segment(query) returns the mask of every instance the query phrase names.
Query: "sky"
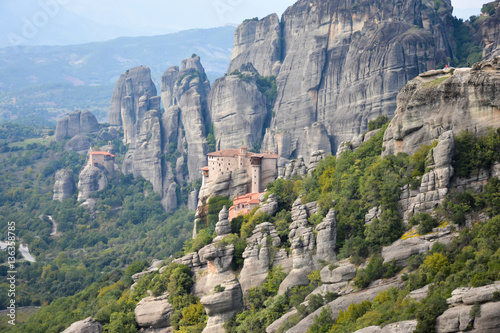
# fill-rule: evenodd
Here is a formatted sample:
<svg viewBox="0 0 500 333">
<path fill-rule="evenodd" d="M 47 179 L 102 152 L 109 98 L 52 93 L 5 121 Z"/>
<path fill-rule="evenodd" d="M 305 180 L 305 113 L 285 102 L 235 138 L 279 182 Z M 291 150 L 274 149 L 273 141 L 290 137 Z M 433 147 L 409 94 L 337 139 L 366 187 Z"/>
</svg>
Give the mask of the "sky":
<svg viewBox="0 0 500 333">
<path fill-rule="evenodd" d="M 111 39 L 122 36 L 158 35 L 196 28 L 208 28 L 240 24 L 244 19 L 257 17 L 261 18 L 272 13 L 281 14 L 297 0 L 21 0 L 0 0 L 0 46 L 17 45 L 70 44 Z M 489 0 L 452 0 L 456 16 L 466 19 L 475 14 L 479 14 L 482 3 Z"/>
</svg>

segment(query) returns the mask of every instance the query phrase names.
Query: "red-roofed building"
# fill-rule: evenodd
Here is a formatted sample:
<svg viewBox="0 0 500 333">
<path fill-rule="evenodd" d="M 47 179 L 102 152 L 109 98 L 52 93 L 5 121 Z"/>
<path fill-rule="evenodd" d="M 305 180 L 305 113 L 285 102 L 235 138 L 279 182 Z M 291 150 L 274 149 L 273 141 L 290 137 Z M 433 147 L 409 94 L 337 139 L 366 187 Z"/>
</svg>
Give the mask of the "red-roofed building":
<svg viewBox="0 0 500 333">
<path fill-rule="evenodd" d="M 231 220 L 236 217 L 240 215 L 245 215 L 249 213 L 256 207 L 260 205 L 259 197 L 264 193 L 249 193 L 244 195 L 235 197 L 233 201 L 233 205 L 229 209 L 229 215 L 228 219 Z"/>
<path fill-rule="evenodd" d="M 277 172 L 277 163 L 278 155 L 273 153 L 266 152 L 262 153 L 256 153 L 248 152 L 247 147 L 242 147 L 239 149 L 225 149 L 208 154 L 208 167 L 202 168 L 203 178 L 203 184 L 214 182 L 218 178 L 222 176 L 231 174 L 235 171 L 244 169 L 251 178 L 251 185 L 247 192 L 254 193 L 261 193 L 268 183 L 273 180 Z"/>
<path fill-rule="evenodd" d="M 89 153 L 89 163 L 94 166 L 101 166 L 107 169 L 110 173 L 114 173 L 114 169 L 115 155 L 112 154 L 108 152 L 102 151 L 94 151 L 91 149 Z"/>
</svg>

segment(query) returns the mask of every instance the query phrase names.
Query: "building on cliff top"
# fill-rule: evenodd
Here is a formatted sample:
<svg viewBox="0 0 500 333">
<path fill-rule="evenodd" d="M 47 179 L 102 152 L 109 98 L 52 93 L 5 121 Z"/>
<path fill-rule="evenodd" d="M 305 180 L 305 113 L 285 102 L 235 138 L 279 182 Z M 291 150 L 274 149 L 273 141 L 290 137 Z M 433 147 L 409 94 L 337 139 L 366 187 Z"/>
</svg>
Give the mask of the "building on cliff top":
<svg viewBox="0 0 500 333">
<path fill-rule="evenodd" d="M 247 147 L 242 147 L 239 149 L 227 149 L 214 152 L 208 154 L 208 167 L 202 168 L 203 178 L 203 184 L 216 181 L 218 177 L 230 175 L 235 171 L 244 169 L 251 178 L 251 187 L 248 189 L 250 193 L 260 193 L 271 180 L 268 178 L 263 182 L 261 175 L 265 173 L 271 173 L 276 174 L 277 168 L 277 163 L 278 155 L 269 152 L 259 153 L 248 152 Z M 247 194 L 242 192 L 240 195 Z"/>
<path fill-rule="evenodd" d="M 259 197 L 264 193 L 251 193 L 235 197 L 233 201 L 233 205 L 229 209 L 229 214 L 228 219 L 231 220 L 236 217 L 240 215 L 245 215 L 249 213 L 256 207 L 260 205 Z"/>
<path fill-rule="evenodd" d="M 92 147 L 89 152 L 89 164 L 95 166 L 103 166 L 108 172 L 112 174 L 114 173 L 114 169 L 115 155 L 112 154 L 108 152 L 102 151 L 94 151 L 93 152 Z"/>
</svg>

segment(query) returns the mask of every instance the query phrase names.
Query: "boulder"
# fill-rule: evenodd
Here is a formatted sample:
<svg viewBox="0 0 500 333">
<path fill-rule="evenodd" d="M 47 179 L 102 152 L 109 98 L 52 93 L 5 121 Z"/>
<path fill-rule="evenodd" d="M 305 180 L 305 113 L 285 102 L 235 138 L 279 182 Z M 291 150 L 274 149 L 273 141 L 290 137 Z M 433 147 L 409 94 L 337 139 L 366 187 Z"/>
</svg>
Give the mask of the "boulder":
<svg viewBox="0 0 500 333">
<path fill-rule="evenodd" d="M 471 310 L 473 306 L 460 306 L 458 307 L 454 307 L 447 310 L 441 315 L 436 319 L 436 326 L 435 331 L 438 333 L 451 333 L 468 330 L 469 326 L 474 319 L 470 315 Z"/>
<path fill-rule="evenodd" d="M 431 244 L 430 242 L 425 240 L 420 237 L 412 237 L 414 238 L 402 239 L 398 240 L 392 244 L 382 249 L 382 256 L 384 259 L 384 263 L 389 263 L 395 260 L 396 264 L 402 266 L 406 266 L 406 260 L 412 256 L 418 254 L 423 253 L 427 253 L 430 248 Z"/>
<path fill-rule="evenodd" d="M 320 272 L 321 278 L 322 283 L 327 284 L 333 284 L 342 282 L 346 282 L 352 280 L 356 276 L 357 270 L 356 266 L 352 264 L 345 264 L 331 270 L 330 270 L 329 266 L 325 266 Z"/>
<path fill-rule="evenodd" d="M 480 311 L 481 315 L 480 317 L 476 317 L 474 321 L 474 329 L 480 332 L 486 332 L 491 333 L 500 331 L 500 315 L 499 317 L 500 309 L 500 302 L 495 302 L 493 303 L 488 303 L 481 305 Z"/>
<path fill-rule="evenodd" d="M 76 322 L 75 322 L 68 327 L 68 328 L 63 331 L 63 333 L 101 333 L 102 331 L 102 326 L 99 322 L 95 321 L 92 317 L 89 317 L 84 320 Z"/>
<path fill-rule="evenodd" d="M 138 326 L 148 328 L 162 328 L 170 326 L 170 317 L 174 310 L 172 305 L 167 301 L 167 295 L 155 298 L 151 296 L 143 299 L 138 303 L 135 309 L 135 318 Z"/>
</svg>

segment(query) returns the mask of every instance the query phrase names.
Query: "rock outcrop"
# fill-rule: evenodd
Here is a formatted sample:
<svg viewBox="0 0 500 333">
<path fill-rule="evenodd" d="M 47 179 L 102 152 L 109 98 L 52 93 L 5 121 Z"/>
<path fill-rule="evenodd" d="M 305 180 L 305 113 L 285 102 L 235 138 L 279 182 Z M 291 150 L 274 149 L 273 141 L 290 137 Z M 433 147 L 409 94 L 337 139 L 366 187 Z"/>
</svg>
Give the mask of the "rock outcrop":
<svg viewBox="0 0 500 333">
<path fill-rule="evenodd" d="M 348 3 L 339 1 L 301 0 L 286 10 L 282 17 L 280 30 L 275 16 L 268 17 L 258 22 L 244 22 L 235 33 L 235 48 L 230 70 L 238 69 L 242 64 L 250 62 L 261 75 L 275 74 L 274 68 L 279 69 L 277 77 L 277 94 L 271 128 L 266 133 L 263 149 L 278 152 L 284 159 L 301 155 L 309 158 L 312 151 L 325 148 L 311 147 L 306 128 L 316 123 L 323 125 L 326 135 L 320 135 L 331 144 L 331 151 L 335 151 L 338 144 L 366 130 L 368 121 L 382 114 L 392 116 L 396 108 L 396 97 L 399 90 L 412 78 L 450 57 L 451 43 L 446 32 L 451 25 L 451 1 L 440 1 L 438 10 L 430 3 L 413 0 L 404 3 L 360 0 Z M 268 28 L 269 34 L 263 37 L 262 28 Z M 270 58 L 266 63 L 261 62 L 264 57 Z M 281 46 L 274 42 L 282 38 Z"/>
<path fill-rule="evenodd" d="M 56 126 L 55 137 L 56 142 L 60 142 L 68 138 L 72 138 L 79 134 L 84 134 L 91 133 L 95 132 L 99 130 L 99 125 L 95 116 L 89 111 L 76 111 L 71 113 L 70 113 L 58 121 Z"/>
<path fill-rule="evenodd" d="M 293 203 L 292 214 L 292 221 L 293 221 L 289 227 L 290 230 L 289 237 L 291 244 L 292 250 L 293 266 L 292 270 L 280 285 L 278 293 L 280 295 L 284 293 L 290 288 L 294 286 L 301 286 L 309 284 L 308 275 L 315 267 L 317 264 L 315 260 L 313 260 L 313 253 L 312 253 L 316 246 L 316 242 L 313 231 L 312 225 L 309 223 L 308 218 L 311 215 L 306 204 L 305 206 L 301 204 L 301 199 L 300 197 Z"/>
<path fill-rule="evenodd" d="M 416 320 L 409 320 L 407 321 L 398 322 L 389 324 L 383 327 L 377 326 L 372 326 L 364 328 L 360 330 L 355 331 L 354 333 L 413 333 L 418 323 Z"/>
<path fill-rule="evenodd" d="M 231 62 L 228 69 L 228 74 L 236 70 L 242 71 L 242 66 L 251 63 L 261 76 L 277 76 L 281 65 L 281 50 L 282 48 L 280 23 L 277 14 L 272 14 L 260 20 L 247 20 L 240 25 L 235 31 L 235 36 Z"/>
<path fill-rule="evenodd" d="M 65 150 L 71 150 L 76 152 L 82 154 L 87 152 L 91 146 L 92 142 L 90 138 L 87 135 L 83 134 L 77 134 L 68 141 L 65 146 Z"/>
<path fill-rule="evenodd" d="M 203 331 L 203 333 L 224 333 L 226 332 L 223 326 L 225 322 L 235 314 L 239 310 L 243 307 L 243 297 L 240 285 L 234 276 L 226 280 L 218 287 L 220 287 L 219 291 L 215 290 L 215 293 L 203 297 L 200 301 L 209 317 L 207 323 L 207 325 Z"/>
<path fill-rule="evenodd" d="M 208 99 L 208 103 L 210 111 L 210 117 L 214 127 L 216 143 L 217 149 L 221 149 L 238 148 L 242 146 L 246 146 L 250 148 L 260 146 L 263 137 L 265 121 L 269 118 L 266 98 L 257 86 L 257 75 L 249 72 L 243 72 L 243 74 L 225 76 L 216 80 L 213 85 Z"/>
<path fill-rule="evenodd" d="M 494 300 L 496 293 L 500 293 L 500 282 L 496 281 L 495 284 L 474 288 L 458 288 L 452 292 L 452 297 L 446 300 L 450 308 L 437 318 L 436 323 L 436 332 L 441 333 L 452 333 L 466 331 L 473 328 L 473 332 L 496 332 L 500 330 L 500 318 L 498 315 L 500 312 L 500 302 Z M 471 307 L 476 304 L 480 305 L 479 314 L 475 317 Z"/>
<path fill-rule="evenodd" d="M 267 200 L 264 201 L 264 194 L 262 194 L 259 198 L 260 203 L 260 207 L 259 208 L 256 212 L 255 214 L 261 213 L 265 213 L 271 216 L 275 215 L 278 209 L 278 203 L 277 198 L 275 194 L 270 194 L 267 199 Z"/>
<path fill-rule="evenodd" d="M 113 93 L 109 115 L 109 121 L 111 126 L 122 126 L 124 131 L 124 142 L 129 143 L 134 135 L 134 126 L 137 130 L 136 124 L 140 125 L 145 112 L 149 110 L 148 104 L 153 98 L 153 104 L 158 103 L 156 87 L 151 79 L 151 72 L 149 68 L 145 66 L 139 66 L 128 70 L 121 75 L 116 85 Z"/>
<path fill-rule="evenodd" d="M 87 199 L 95 192 L 102 190 L 106 187 L 108 183 L 109 173 L 104 167 L 95 165 L 87 164 L 82 170 L 79 175 L 78 190 L 78 201 L 82 201 Z"/>
<path fill-rule="evenodd" d="M 336 261 L 336 257 L 335 250 L 337 235 L 337 223 L 334 210 L 330 208 L 330 210 L 322 222 L 316 226 L 317 237 L 316 241 L 317 245 L 316 255 L 318 260 L 322 260 L 327 262 L 331 262 Z"/>
<path fill-rule="evenodd" d="M 64 200 L 72 196 L 75 190 L 75 186 L 74 177 L 73 171 L 66 169 L 62 170 L 58 170 L 55 175 L 55 182 L 53 190 L 53 200 L 57 200 L 62 202 Z"/>
<path fill-rule="evenodd" d="M 403 212 L 403 217 L 406 222 L 417 212 L 424 213 L 429 213 L 443 201 L 448 193 L 450 188 L 450 182 L 454 172 L 452 165 L 453 158 L 455 153 L 455 143 L 452 131 L 447 131 L 440 135 L 437 146 L 431 149 L 427 158 L 430 170 L 422 176 L 420 187 L 416 190 L 412 190 L 409 185 L 405 185 L 400 196 L 400 202 Z"/>
<path fill-rule="evenodd" d="M 101 333 L 102 331 L 102 326 L 99 322 L 95 321 L 92 317 L 89 317 L 84 320 L 76 322 L 72 324 L 66 329 L 62 332 L 65 333 Z"/>
<path fill-rule="evenodd" d="M 161 328 L 165 328 L 170 326 L 170 317 L 174 310 L 172 305 L 167 301 L 168 294 L 161 296 L 156 298 L 151 296 L 143 299 L 138 303 L 135 309 L 135 319 L 139 327 L 150 328 L 156 329 Z"/>
<path fill-rule="evenodd" d="M 500 87 L 500 56 L 494 59 L 475 64 L 472 69 L 465 68 L 459 69 L 436 70 L 424 73 L 409 82 L 401 91 L 398 96 L 398 106 L 396 113 L 384 135 L 384 155 L 402 152 L 412 154 L 423 144 L 430 144 L 446 131 L 457 133 L 463 130 L 469 131 L 479 136 L 487 133 L 487 129 L 500 127 L 500 97 L 496 92 Z"/>
<path fill-rule="evenodd" d="M 247 240 L 247 246 L 242 256 L 244 259 L 244 264 L 239 278 L 244 295 L 250 288 L 262 285 L 267 278 L 269 269 L 272 265 L 271 251 L 270 248 L 271 245 L 275 248 L 280 246 L 281 242 L 274 225 L 268 222 L 265 222 L 258 225 L 254 228 L 253 233 Z M 272 243 L 273 244 L 268 244 L 268 239 L 272 239 Z"/>
<path fill-rule="evenodd" d="M 483 59 L 491 59 L 500 56 L 500 3 L 498 0 L 491 2 L 482 5 L 494 8 L 491 14 L 487 13 L 488 17 L 481 22 L 476 34 L 475 38 L 483 49 Z"/>
<path fill-rule="evenodd" d="M 210 92 L 210 83 L 201 64 L 199 56 L 196 56 L 183 60 L 180 70 L 177 66 L 167 69 L 162 78 L 161 95 L 164 107 L 166 111 L 162 120 L 165 131 L 164 145 L 166 154 L 170 149 L 177 150 L 184 159 L 181 164 L 187 169 L 187 179 L 189 183 L 202 177 L 200 169 L 206 165 L 206 154 L 208 150 L 206 138 L 208 134 L 206 126 L 208 122 L 208 115 L 207 98 Z"/>
</svg>

